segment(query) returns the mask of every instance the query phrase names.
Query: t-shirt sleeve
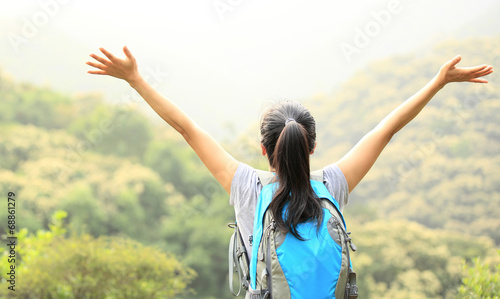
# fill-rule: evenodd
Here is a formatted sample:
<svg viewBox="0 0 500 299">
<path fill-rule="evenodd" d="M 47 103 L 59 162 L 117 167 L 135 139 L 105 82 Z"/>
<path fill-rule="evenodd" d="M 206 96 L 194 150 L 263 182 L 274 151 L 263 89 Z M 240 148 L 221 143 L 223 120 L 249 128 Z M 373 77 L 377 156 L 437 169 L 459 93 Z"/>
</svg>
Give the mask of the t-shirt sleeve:
<svg viewBox="0 0 500 299">
<path fill-rule="evenodd" d="M 349 199 L 349 190 L 347 182 L 345 177 L 340 168 L 336 164 L 332 164 L 327 166 L 323 170 L 323 175 L 324 183 L 331 195 L 336 199 L 339 205 L 342 212 L 344 207 L 348 203 Z"/>
<path fill-rule="evenodd" d="M 257 189 L 258 181 L 258 176 L 255 169 L 245 164 L 240 162 L 238 167 L 233 177 L 231 185 L 230 196 L 229 201 L 230 205 L 234 206 L 237 212 L 248 207 L 253 204 L 255 204 L 255 198 L 257 198 L 258 188 Z"/>
<path fill-rule="evenodd" d="M 240 163 L 233 177 L 231 185 L 230 197 L 229 201 L 230 205 L 234 206 L 235 214 L 239 229 L 250 259 L 251 256 L 251 248 L 249 242 L 249 237 L 253 232 L 254 215 L 259 193 L 261 188 L 261 184 L 255 169 L 241 162 Z"/>
</svg>

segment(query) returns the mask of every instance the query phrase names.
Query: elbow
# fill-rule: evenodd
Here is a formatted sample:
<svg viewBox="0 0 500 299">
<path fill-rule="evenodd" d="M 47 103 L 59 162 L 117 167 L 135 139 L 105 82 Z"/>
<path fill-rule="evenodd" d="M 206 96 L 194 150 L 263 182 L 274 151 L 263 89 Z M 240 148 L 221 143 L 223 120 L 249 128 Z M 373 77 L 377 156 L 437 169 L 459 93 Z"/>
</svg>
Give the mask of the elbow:
<svg viewBox="0 0 500 299">
<path fill-rule="evenodd" d="M 393 137 L 399 130 L 393 129 L 395 130 L 391 130 L 382 126 L 377 126 L 374 130 L 373 128 L 372 134 L 377 135 L 379 140 L 383 140 L 381 141 L 385 144 L 384 145 L 388 144 Z"/>
<path fill-rule="evenodd" d="M 405 125 L 405 123 L 403 123 L 396 121 L 390 121 L 385 119 L 377 125 L 374 129 L 374 131 L 378 131 L 382 135 L 386 138 L 388 143 L 398 131 L 399 132 Z"/>
<path fill-rule="evenodd" d="M 178 126 L 177 130 L 185 140 L 188 144 L 191 144 L 191 141 L 197 138 L 197 133 L 201 130 L 196 124 L 192 123 L 190 125 L 186 125 L 182 127 Z"/>
<path fill-rule="evenodd" d="M 192 134 L 189 133 L 192 132 L 192 128 L 189 125 L 185 124 L 181 125 L 180 123 L 176 123 L 171 126 L 187 141 L 190 139 L 191 139 Z"/>
<path fill-rule="evenodd" d="M 394 136 L 399 130 L 398 131 L 394 130 L 394 131 L 389 132 L 386 137 L 387 143 L 391 141 Z"/>
<path fill-rule="evenodd" d="M 188 144 L 190 143 L 191 138 L 189 134 L 185 131 L 184 130 L 180 130 L 178 131 Z"/>
</svg>

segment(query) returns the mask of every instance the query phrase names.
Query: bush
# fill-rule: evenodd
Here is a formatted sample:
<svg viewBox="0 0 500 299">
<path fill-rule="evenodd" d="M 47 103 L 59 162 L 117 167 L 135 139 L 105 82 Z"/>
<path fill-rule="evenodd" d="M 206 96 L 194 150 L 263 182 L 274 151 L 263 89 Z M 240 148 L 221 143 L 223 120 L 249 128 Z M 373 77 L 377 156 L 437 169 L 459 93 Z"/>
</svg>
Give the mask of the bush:
<svg viewBox="0 0 500 299">
<path fill-rule="evenodd" d="M 1 295 L 15 295 L 19 298 L 172 298 L 186 291 L 187 286 L 195 276 L 195 271 L 185 267 L 171 255 L 166 254 L 158 249 L 145 246 L 133 240 L 113 237 L 103 237 L 95 238 L 86 234 L 64 238 L 65 230 L 62 226 L 62 221 L 66 216 L 65 212 L 56 212 L 50 232 L 39 231 L 36 235 L 29 235 L 26 229 L 21 230 L 18 235 L 18 239 L 16 263 L 16 280 L 15 293 L 8 289 L 9 284 L 4 273 L 8 273 L 10 265 L 7 259 L 9 253 L 5 252 L 0 262 Z"/>
<path fill-rule="evenodd" d="M 475 258 L 472 265 L 468 265 L 464 262 L 463 268 L 464 276 L 462 280 L 463 284 L 459 290 L 459 298 L 473 298 L 496 299 L 500 298 L 500 260 L 489 262 L 484 261 L 478 258 Z M 500 251 L 498 251 L 498 252 L 500 256 Z"/>
</svg>

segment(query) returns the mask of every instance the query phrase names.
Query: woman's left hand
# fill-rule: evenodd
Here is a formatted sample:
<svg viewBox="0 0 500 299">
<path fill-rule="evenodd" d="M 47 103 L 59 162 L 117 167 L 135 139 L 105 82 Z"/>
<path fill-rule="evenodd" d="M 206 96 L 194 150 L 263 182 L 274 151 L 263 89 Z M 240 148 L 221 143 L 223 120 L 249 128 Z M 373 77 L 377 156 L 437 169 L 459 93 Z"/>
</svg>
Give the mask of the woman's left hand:
<svg viewBox="0 0 500 299">
<path fill-rule="evenodd" d="M 437 78 L 440 84 L 444 86 L 448 83 L 453 82 L 464 82 L 485 83 L 489 82 L 485 79 L 480 78 L 493 73 L 493 66 L 483 65 L 472 67 L 457 67 L 456 65 L 461 61 L 461 57 L 459 55 L 447 62 L 441 67 L 439 72 Z"/>
</svg>

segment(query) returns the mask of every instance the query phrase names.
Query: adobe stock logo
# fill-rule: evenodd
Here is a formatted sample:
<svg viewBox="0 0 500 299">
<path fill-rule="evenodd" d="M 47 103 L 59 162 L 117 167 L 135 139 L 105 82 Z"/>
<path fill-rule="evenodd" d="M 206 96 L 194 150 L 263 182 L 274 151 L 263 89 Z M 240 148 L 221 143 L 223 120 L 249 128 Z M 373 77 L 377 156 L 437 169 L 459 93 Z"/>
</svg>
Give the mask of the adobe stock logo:
<svg viewBox="0 0 500 299">
<path fill-rule="evenodd" d="M 20 29 L 20 34 L 13 32 L 9 32 L 8 37 L 10 43 L 13 49 L 17 52 L 19 51 L 19 47 L 23 44 L 27 44 L 39 33 L 40 29 L 46 26 L 50 21 L 53 18 L 59 13 L 61 6 L 67 4 L 70 0 L 42 0 L 37 2 L 40 9 L 35 12 L 30 18 L 26 17 L 22 17 L 22 25 Z"/>
<path fill-rule="evenodd" d="M 212 4 L 220 20 L 223 21 L 225 20 L 225 15 L 226 13 L 234 11 L 236 7 L 240 6 L 243 1 L 244 0 L 214 0 Z"/>
<path fill-rule="evenodd" d="M 380 35 L 382 29 L 388 26 L 392 20 L 393 15 L 399 14 L 403 9 L 400 2 L 397 0 L 392 0 L 387 3 L 387 9 L 383 9 L 377 12 L 371 11 L 372 20 L 366 23 L 360 30 L 359 26 L 354 29 L 355 33 L 352 44 L 345 42 L 341 43 L 340 47 L 344 56 L 349 64 L 352 60 L 353 54 L 360 54 L 364 48 L 368 46 L 373 38 L 375 38 Z"/>
</svg>

